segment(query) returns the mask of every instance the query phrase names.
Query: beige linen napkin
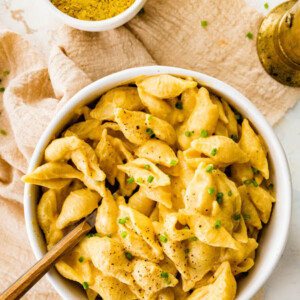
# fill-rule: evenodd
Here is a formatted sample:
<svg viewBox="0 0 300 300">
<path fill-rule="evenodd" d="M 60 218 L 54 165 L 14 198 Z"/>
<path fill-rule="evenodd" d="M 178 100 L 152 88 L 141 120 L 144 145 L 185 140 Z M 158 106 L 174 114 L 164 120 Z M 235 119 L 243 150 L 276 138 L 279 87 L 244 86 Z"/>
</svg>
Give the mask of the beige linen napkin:
<svg viewBox="0 0 300 300">
<path fill-rule="evenodd" d="M 195 70 L 214 76 L 234 86 L 256 104 L 272 124 L 282 117 L 288 108 L 292 107 L 300 93 L 299 89 L 284 87 L 269 77 L 263 70 L 256 55 L 255 42 L 255 34 L 262 16 L 241 0 L 148 0 L 145 9 L 145 14 L 138 16 L 125 26 L 108 32 L 96 33 L 81 32 L 65 26 L 55 33 L 55 38 L 52 42 L 52 49 L 48 63 L 40 53 L 19 35 L 6 31 L 0 33 L 0 87 L 5 87 L 5 92 L 0 94 L 0 129 L 6 130 L 0 137 L 0 292 L 35 262 L 26 236 L 23 213 L 23 185 L 20 180 L 27 167 L 34 148 L 43 131 L 56 112 L 79 90 L 93 81 L 111 73 L 127 68 L 145 65 L 159 64 L 177 66 Z M 22 299 L 59 299 L 58 295 L 44 278 Z M 255 33 L 253 40 L 245 38 L 247 32 Z M 208 27 L 201 27 L 201 20 L 208 20 Z M 4 71 L 10 71 L 9 75 L 2 75 Z"/>
</svg>

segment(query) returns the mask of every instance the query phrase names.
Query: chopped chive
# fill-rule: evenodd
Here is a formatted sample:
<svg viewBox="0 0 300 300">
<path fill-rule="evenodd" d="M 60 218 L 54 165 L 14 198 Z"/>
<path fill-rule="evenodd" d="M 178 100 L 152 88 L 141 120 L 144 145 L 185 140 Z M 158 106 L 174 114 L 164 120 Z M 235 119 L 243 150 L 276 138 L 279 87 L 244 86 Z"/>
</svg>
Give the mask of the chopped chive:
<svg viewBox="0 0 300 300">
<path fill-rule="evenodd" d="M 131 253 L 127 252 L 126 251 L 125 255 L 128 260 L 132 260 L 133 259 L 133 255 Z"/>
<path fill-rule="evenodd" d="M 213 187 L 209 187 L 207 191 L 208 193 L 208 194 L 212 195 L 215 191 L 215 188 Z"/>
<path fill-rule="evenodd" d="M 1 128 L 0 133 L 5 136 L 7 135 L 7 132 L 3 129 L 2 130 Z"/>
<path fill-rule="evenodd" d="M 153 115 L 149 115 L 148 118 L 148 120 L 151 120 L 153 117 Z"/>
<path fill-rule="evenodd" d="M 192 132 L 190 131 L 186 131 L 185 134 L 186 137 L 191 137 L 192 136 Z"/>
<path fill-rule="evenodd" d="M 86 290 L 89 288 L 89 284 L 87 282 L 83 282 L 82 285 L 85 291 Z"/>
<path fill-rule="evenodd" d="M 208 133 L 208 131 L 206 130 L 202 130 L 201 133 L 201 137 L 203 138 L 207 137 Z"/>
<path fill-rule="evenodd" d="M 192 237 L 188 239 L 188 241 L 193 242 L 193 241 L 197 241 L 197 237 Z"/>
<path fill-rule="evenodd" d="M 208 167 L 207 165 L 206 172 L 211 173 L 214 168 L 213 165 L 209 165 Z"/>
<path fill-rule="evenodd" d="M 133 183 L 135 181 L 134 178 L 135 177 L 131 177 L 127 179 L 127 183 Z"/>
<path fill-rule="evenodd" d="M 253 34 L 250 32 L 249 31 L 246 35 L 247 38 L 252 39 L 253 38 Z"/>
<path fill-rule="evenodd" d="M 167 285 L 171 284 L 171 280 L 169 279 L 165 279 L 166 284 L 169 284 Z"/>
<path fill-rule="evenodd" d="M 236 142 L 238 141 L 238 139 L 237 135 L 233 134 L 232 136 L 231 134 L 231 139 Z"/>
<path fill-rule="evenodd" d="M 84 257 L 82 256 L 78 258 L 78 260 L 81 264 L 84 260 Z"/>
<path fill-rule="evenodd" d="M 170 163 L 171 166 L 176 166 L 178 162 L 179 161 L 177 161 L 173 159 L 172 159 Z"/>
<path fill-rule="evenodd" d="M 189 249 L 185 249 L 184 251 L 187 255 L 190 251 Z"/>
<path fill-rule="evenodd" d="M 217 199 L 216 200 L 220 206 L 223 202 L 223 193 L 222 192 L 218 192 L 217 195 Z"/>
<path fill-rule="evenodd" d="M 126 238 L 127 237 L 127 233 L 128 232 L 125 231 L 121 232 L 121 236 L 122 238 Z"/>
<path fill-rule="evenodd" d="M 250 185 L 252 182 L 252 180 L 244 180 L 243 183 L 247 185 Z"/>
<path fill-rule="evenodd" d="M 160 234 L 159 239 L 160 241 L 164 243 L 166 243 L 168 240 L 165 236 L 161 235 Z"/>
<path fill-rule="evenodd" d="M 185 225 L 182 229 L 182 230 L 186 230 L 190 229 L 188 225 Z"/>
<path fill-rule="evenodd" d="M 111 238 L 112 235 L 110 234 L 105 235 L 109 238 Z"/>
<path fill-rule="evenodd" d="M 129 222 L 129 217 L 124 217 L 126 218 L 120 218 L 118 221 L 119 224 L 125 224 L 128 220 Z"/>
<path fill-rule="evenodd" d="M 5 76 L 9 75 L 10 73 L 10 71 L 4 71 L 3 74 Z"/>
<path fill-rule="evenodd" d="M 168 278 L 169 277 L 169 273 L 167 272 L 162 272 L 161 274 L 161 278 Z"/>
<path fill-rule="evenodd" d="M 142 7 L 138 13 L 138 15 L 142 15 L 145 14 L 145 9 L 143 8 Z"/>
<path fill-rule="evenodd" d="M 247 214 L 245 216 L 244 214 L 244 219 L 247 220 L 251 219 L 251 215 Z"/>
<path fill-rule="evenodd" d="M 145 164 L 147 165 L 144 165 L 144 169 L 149 170 L 150 169 L 150 165 L 149 164 Z"/>
<path fill-rule="evenodd" d="M 91 238 L 95 236 L 94 235 L 93 233 L 89 233 L 87 236 L 87 238 Z"/>
<path fill-rule="evenodd" d="M 259 170 L 254 167 L 251 167 L 254 174 L 258 174 L 261 172 Z"/>
<path fill-rule="evenodd" d="M 235 214 L 237 215 L 234 215 L 233 219 L 234 217 L 234 220 L 240 220 L 241 219 L 241 215 L 239 214 Z"/>
<path fill-rule="evenodd" d="M 268 189 L 273 189 L 274 185 L 273 183 L 272 183 L 268 185 L 267 188 Z"/>
<path fill-rule="evenodd" d="M 151 128 L 147 128 L 146 131 L 146 132 L 151 138 L 154 134 L 154 133 L 152 129 Z"/>
<path fill-rule="evenodd" d="M 136 181 L 139 183 L 144 183 L 144 179 L 140 177 L 139 178 L 138 177 Z"/>
<path fill-rule="evenodd" d="M 208 22 L 206 21 L 201 21 L 201 25 L 202 27 L 206 27 L 208 24 Z"/>
<path fill-rule="evenodd" d="M 269 4 L 267 3 L 265 3 L 264 6 L 265 9 L 268 9 L 269 8 Z"/>
<path fill-rule="evenodd" d="M 147 180 L 148 183 L 150 183 L 154 180 L 154 176 L 150 175 Z"/>
<path fill-rule="evenodd" d="M 221 226 L 221 221 L 220 220 L 216 220 L 215 225 L 214 224 L 215 229 L 219 229 Z"/>
<path fill-rule="evenodd" d="M 218 150 L 215 148 L 213 150 L 212 148 L 211 155 L 214 156 L 216 155 Z"/>
<path fill-rule="evenodd" d="M 258 187 L 258 182 L 257 184 L 256 180 L 253 180 L 252 182 L 255 187 Z"/>
<path fill-rule="evenodd" d="M 232 191 L 230 189 L 228 192 L 228 196 L 231 197 L 232 195 Z"/>
<path fill-rule="evenodd" d="M 183 106 L 182 102 L 177 102 L 175 105 L 176 108 L 180 110 L 184 109 L 183 108 Z"/>
<path fill-rule="evenodd" d="M 168 176 L 171 180 L 172 176 L 169 174 L 168 175 Z"/>
<path fill-rule="evenodd" d="M 0 91 L 2 94 L 5 90 L 5 88 L 3 87 L 2 88 L 1 86 Z"/>
</svg>

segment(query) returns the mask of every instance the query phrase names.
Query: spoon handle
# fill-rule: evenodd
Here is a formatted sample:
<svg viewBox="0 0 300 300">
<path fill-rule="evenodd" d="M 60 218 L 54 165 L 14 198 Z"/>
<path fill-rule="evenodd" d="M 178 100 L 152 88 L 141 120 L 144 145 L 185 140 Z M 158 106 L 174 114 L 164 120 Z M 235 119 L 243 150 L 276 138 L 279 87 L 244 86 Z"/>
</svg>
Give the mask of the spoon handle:
<svg viewBox="0 0 300 300">
<path fill-rule="evenodd" d="M 6 290 L 0 295 L 0 300 L 12 300 L 19 299 L 36 283 L 45 275 L 57 260 L 63 256 L 66 252 L 70 250 L 81 240 L 84 235 L 92 229 L 87 220 L 84 220 L 76 227 L 63 239 L 45 255 L 30 269 Z"/>
</svg>

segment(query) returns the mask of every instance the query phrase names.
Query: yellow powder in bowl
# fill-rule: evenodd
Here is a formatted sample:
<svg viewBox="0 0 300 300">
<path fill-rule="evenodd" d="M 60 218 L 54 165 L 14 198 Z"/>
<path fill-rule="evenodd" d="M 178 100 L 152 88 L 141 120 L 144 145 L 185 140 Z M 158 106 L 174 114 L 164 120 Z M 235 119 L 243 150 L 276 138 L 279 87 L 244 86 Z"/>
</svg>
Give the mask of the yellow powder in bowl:
<svg viewBox="0 0 300 300">
<path fill-rule="evenodd" d="M 75 18 L 83 20 L 94 21 L 103 20 L 111 18 L 118 15 L 124 11 L 133 4 L 136 0 L 51 0 L 52 4 L 56 6 L 59 10 L 68 15 Z"/>
</svg>

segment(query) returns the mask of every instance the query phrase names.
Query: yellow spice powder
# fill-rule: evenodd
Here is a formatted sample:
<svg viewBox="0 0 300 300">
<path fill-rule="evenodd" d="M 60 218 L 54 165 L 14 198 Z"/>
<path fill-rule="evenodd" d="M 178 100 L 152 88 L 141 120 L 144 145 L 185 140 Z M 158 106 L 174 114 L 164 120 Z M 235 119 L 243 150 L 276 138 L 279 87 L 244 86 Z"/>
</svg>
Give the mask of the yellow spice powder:
<svg viewBox="0 0 300 300">
<path fill-rule="evenodd" d="M 136 0 L 51 0 L 52 4 L 56 6 L 59 10 L 68 15 L 77 19 L 93 21 L 108 19 L 120 14 L 133 4 Z"/>
</svg>

